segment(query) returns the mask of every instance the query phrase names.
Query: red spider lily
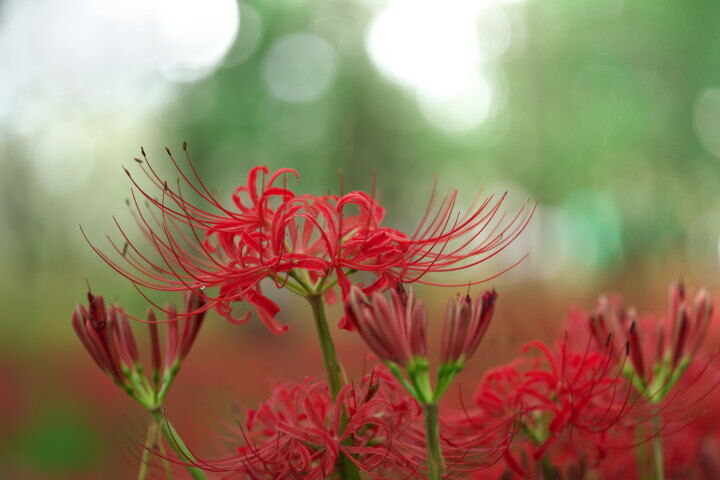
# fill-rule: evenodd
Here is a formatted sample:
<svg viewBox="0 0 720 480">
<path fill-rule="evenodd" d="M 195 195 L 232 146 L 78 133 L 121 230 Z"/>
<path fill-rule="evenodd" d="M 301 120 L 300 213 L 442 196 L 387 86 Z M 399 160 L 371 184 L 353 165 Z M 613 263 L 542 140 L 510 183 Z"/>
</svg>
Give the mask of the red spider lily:
<svg viewBox="0 0 720 480">
<path fill-rule="evenodd" d="M 406 394 L 390 373 L 382 367 L 377 367 L 358 384 L 345 386 L 334 401 L 326 384 L 309 378 L 300 383 L 286 382 L 277 386 L 268 400 L 247 414 L 245 425 L 235 434 L 245 442 L 233 454 L 224 458 L 200 460 L 193 464 L 209 472 L 233 474 L 240 478 L 269 479 L 320 479 L 331 478 L 341 456 L 345 456 L 370 477 L 379 479 L 396 478 L 424 478 L 426 455 L 420 405 Z M 467 472 L 485 470 L 500 458 L 512 435 L 508 435 L 508 422 L 488 423 L 481 432 L 455 431 L 452 423 L 442 423 L 447 429 L 441 437 L 448 473 L 446 478 L 457 478 Z"/>
<path fill-rule="evenodd" d="M 123 372 L 123 366 L 127 369 L 133 368 L 139 358 L 135 340 L 129 325 L 127 317 L 119 307 L 110 309 L 109 315 L 102 296 L 95 296 L 88 292 L 88 309 L 83 305 L 77 305 L 72 317 L 73 328 L 86 349 L 101 370 L 110 375 L 117 384 L 124 385 L 127 380 Z"/>
<path fill-rule="evenodd" d="M 669 309 L 666 315 L 638 315 L 634 308 L 625 308 L 621 299 L 603 296 L 598 301 L 596 309 L 590 314 L 575 313 L 574 324 L 589 330 L 597 346 L 604 342 L 616 357 L 626 355 L 629 361 L 623 363 L 623 374 L 647 404 L 647 408 L 638 409 L 629 417 L 634 424 L 629 430 L 614 429 L 609 433 L 615 443 L 621 443 L 650 451 L 650 444 L 668 447 L 661 465 L 666 471 L 680 474 L 689 462 L 682 459 L 695 458 L 701 454 L 698 440 L 706 435 L 698 432 L 692 442 L 686 432 L 693 431 L 702 423 L 695 420 L 706 414 L 707 407 L 711 404 L 718 381 L 714 360 L 715 353 L 708 355 L 700 350 L 708 331 L 713 309 L 712 303 L 704 289 L 697 293 L 693 299 L 688 298 L 683 284 L 673 284 L 669 290 Z M 627 469 L 627 465 L 637 465 L 641 471 L 656 471 L 656 465 L 637 463 L 632 453 L 614 455 L 609 464 L 602 466 L 604 472 L 619 472 Z"/>
<path fill-rule="evenodd" d="M 652 439 L 660 435 L 664 448 L 664 466 L 666 478 L 717 478 L 720 438 L 716 428 L 720 420 L 720 411 L 714 407 L 720 399 L 720 393 L 716 387 L 720 381 L 720 371 L 716 362 L 710 361 L 705 352 L 699 351 L 695 359 L 682 376 L 673 390 L 659 405 L 652 404 L 653 408 L 641 410 L 642 415 L 631 415 L 637 424 L 635 431 L 612 429 L 609 433 L 613 443 L 633 446 L 633 449 L 614 449 L 599 467 L 603 478 L 644 478 L 643 472 L 651 471 L 650 458 L 642 463 L 636 450 L 650 452 Z"/>
<path fill-rule="evenodd" d="M 608 447 L 608 433 L 611 429 L 623 428 L 621 422 L 635 403 L 630 397 L 628 385 L 615 371 L 613 357 L 607 353 L 570 351 L 563 340 L 552 349 L 540 342 L 532 342 L 524 347 L 523 354 L 534 348 L 542 354 L 538 357 L 522 356 L 509 364 L 492 370 L 484 376 L 474 398 L 476 407 L 460 423 L 471 430 L 476 425 L 482 425 L 492 418 L 506 418 L 510 415 L 520 414 L 519 421 L 523 435 L 504 456 L 508 467 L 518 475 L 525 475 L 540 468 L 535 464 L 551 453 L 553 457 L 566 457 L 562 463 L 556 460 L 553 464 L 567 464 L 569 456 L 580 462 L 585 454 L 589 460 L 599 461 L 606 455 Z M 520 452 L 529 452 L 529 458 L 517 458 Z"/>
<path fill-rule="evenodd" d="M 321 479 L 330 478 L 342 456 L 346 457 L 360 469 L 375 478 L 386 478 L 381 472 L 397 471 L 414 472 L 421 468 L 422 448 L 414 445 L 418 441 L 422 442 L 422 433 L 414 426 L 421 410 L 416 402 L 403 394 L 402 390 L 386 371 L 376 368 L 371 374 L 365 375 L 360 385 L 344 386 L 334 401 L 326 384 L 309 378 L 300 383 L 288 382 L 278 385 L 269 399 L 254 410 L 248 412 L 245 426 L 240 432 L 245 444 L 237 449 L 236 453 L 225 458 L 198 462 L 198 466 L 210 472 L 234 472 L 241 478 L 294 479 Z M 402 477 L 409 478 L 405 472 Z"/>
<path fill-rule="evenodd" d="M 381 360 L 408 367 L 418 358 L 423 359 L 427 356 L 427 344 L 426 339 L 427 323 L 426 312 L 421 300 L 416 298 L 411 288 L 408 294 L 402 287 L 398 286 L 390 292 L 390 301 L 382 294 L 377 292 L 367 298 L 358 287 L 353 287 L 345 304 L 346 316 L 372 350 Z"/>
<path fill-rule="evenodd" d="M 202 309 L 204 300 L 199 294 L 187 292 L 184 296 L 184 311 L 187 315 L 175 315 L 173 306 L 168 306 L 167 331 L 164 357 L 161 348 L 157 323 L 153 311 L 149 309 L 148 318 L 151 340 L 151 357 L 153 377 L 153 387 L 149 388 L 139 356 L 136 341 L 127 317 L 122 308 L 116 305 L 110 305 L 109 310 L 102 296 L 88 293 L 89 308 L 79 304 L 73 313 L 72 322 L 74 330 L 90 355 L 101 369 L 112 377 L 115 382 L 134 398 L 148 408 L 156 408 L 162 401 L 176 374 L 182 361 L 191 349 L 204 319 L 204 312 L 194 313 Z"/>
<path fill-rule="evenodd" d="M 400 284 L 391 291 L 389 301 L 384 294 L 376 292 L 368 297 L 358 287 L 353 287 L 345 304 L 346 316 L 376 355 L 388 365 L 396 376 L 403 382 L 414 397 L 423 404 L 436 403 L 454 378 L 462 369 L 465 363 L 475 352 L 487 329 L 492 316 L 497 295 L 495 291 L 486 291 L 473 302 L 469 296 L 457 295 L 448 301 L 443 334 L 441 360 L 436 387 L 433 391 L 427 378 L 429 366 L 427 358 L 427 321 L 425 309 L 421 301 L 416 299 L 412 288 L 407 294 Z M 408 384 L 397 366 L 405 369 L 409 378 Z"/>
<path fill-rule="evenodd" d="M 156 172 L 145 158 L 138 161 L 157 192 L 146 191 L 128 174 L 147 204 L 150 213 L 145 212 L 134 192 L 132 198 L 136 219 L 159 257 L 141 252 L 118 224 L 125 246 L 111 244 L 124 261 L 114 260 L 94 246 L 94 250 L 118 272 L 129 279 L 138 287 L 167 291 L 180 291 L 218 287 L 215 296 L 204 293 L 207 303 L 203 308 L 213 308 L 234 322 L 245 323 L 249 315 L 235 318 L 231 304 L 241 301 L 254 305 L 264 323 L 276 334 L 288 329 L 274 318 L 279 307 L 262 293 L 261 281 L 269 279 L 302 295 L 332 294 L 332 287 L 338 284 L 345 297 L 352 284 L 348 276 L 357 270 L 375 273 L 376 281 L 363 287 L 367 294 L 395 283 L 430 282 L 423 279 L 427 273 L 449 272 L 477 265 L 500 253 L 522 232 L 534 210 L 526 204 L 515 216 L 507 220 L 501 210 L 505 195 L 495 200 L 492 196 L 462 215 L 454 213 L 457 195 L 454 191 L 435 208 L 432 200 L 416 231 L 408 235 L 382 225 L 384 210 L 371 196 L 363 192 L 353 192 L 340 196 L 297 195 L 285 186 L 288 176 L 299 176 L 293 169 L 280 169 L 271 174 L 265 166 L 250 169 L 246 184 L 238 188 L 232 198 L 233 206 L 224 206 L 208 190 L 189 161 L 192 173 L 187 175 L 169 155 L 183 182 L 200 201 L 192 202 L 181 193 L 180 184 L 174 190 Z M 347 213 L 352 206 L 357 214 Z"/>
<path fill-rule="evenodd" d="M 474 354 L 489 326 L 492 317 L 497 296 L 496 290 L 483 292 L 473 303 L 469 295 L 456 295 L 454 300 L 449 300 L 446 308 L 445 325 L 443 336 L 441 359 L 442 364 L 463 363 Z"/>
<path fill-rule="evenodd" d="M 624 308 L 621 301 L 612 302 L 606 297 L 601 297 L 594 312 L 588 318 L 591 333 L 598 342 L 606 342 L 609 337 L 616 354 L 627 345 L 631 362 L 626 372 L 638 389 L 652 400 L 658 402 L 664 399 L 683 373 L 687 369 L 704 340 L 712 315 L 713 305 L 705 290 L 699 291 L 691 302 L 687 297 L 684 284 L 672 284 L 669 293 L 669 309 L 666 316 L 649 315 L 639 319 L 634 308 Z"/>
</svg>

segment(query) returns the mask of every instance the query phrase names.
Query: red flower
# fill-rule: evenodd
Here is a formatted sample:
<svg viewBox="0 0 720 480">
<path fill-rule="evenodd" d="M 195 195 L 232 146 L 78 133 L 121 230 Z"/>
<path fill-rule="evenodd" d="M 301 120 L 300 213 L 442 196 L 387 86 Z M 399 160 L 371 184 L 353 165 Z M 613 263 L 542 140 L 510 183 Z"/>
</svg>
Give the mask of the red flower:
<svg viewBox="0 0 720 480">
<path fill-rule="evenodd" d="M 122 368 L 131 369 L 139 359 L 135 340 L 129 325 L 127 317 L 119 307 L 111 307 L 109 314 L 102 296 L 95 296 L 88 292 L 88 309 L 83 305 L 77 305 L 72 317 L 73 328 L 86 349 L 101 370 L 110 375 L 118 385 L 124 385 L 127 381 Z"/>
<path fill-rule="evenodd" d="M 389 366 L 392 371 L 405 385 L 413 396 L 423 404 L 436 403 L 444 393 L 452 380 L 462 369 L 469 358 L 474 354 L 488 327 L 492 316 L 497 295 L 495 291 L 486 291 L 473 302 L 469 296 L 457 295 L 448 301 L 444 324 L 440 367 L 435 388 L 431 386 L 428 376 L 429 364 L 427 357 L 427 321 L 425 309 L 421 301 L 416 299 L 412 289 L 407 294 L 399 283 L 391 292 L 389 302 L 384 294 L 376 292 L 368 297 L 357 287 L 353 287 L 345 304 L 346 316 L 357 330 L 374 353 Z M 399 367 L 405 370 L 408 378 L 405 379 Z"/>
<path fill-rule="evenodd" d="M 587 319 L 592 334 L 598 344 L 609 343 L 616 355 L 628 349 L 630 361 L 626 372 L 638 389 L 651 400 L 657 402 L 663 400 L 691 363 L 705 336 L 712 314 L 713 306 L 705 290 L 700 290 L 692 301 L 686 298 L 686 292 L 683 284 L 672 284 L 669 290 L 669 310 L 666 316 L 649 315 L 639 318 L 634 308 L 625 308 L 620 300 L 611 301 L 604 296 L 599 299 L 596 309 Z"/>
<path fill-rule="evenodd" d="M 713 424 L 705 412 L 717 400 L 715 390 L 719 382 L 715 364 L 715 352 L 709 355 L 701 350 L 713 312 L 713 305 L 704 289 L 689 299 L 684 284 L 670 285 L 668 313 L 661 315 L 638 315 L 634 308 L 626 308 L 619 298 L 601 297 L 591 315 L 577 313 L 575 321 L 589 330 L 598 345 L 603 337 L 618 357 L 626 351 L 628 360 L 624 361 L 624 375 L 650 407 L 631 416 L 637 427 L 634 432 L 612 431 L 614 437 L 625 435 L 625 444 L 659 442 L 665 443 L 664 467 L 670 476 L 688 475 L 698 457 L 703 455 L 702 444 L 708 438 L 702 424 Z M 627 466 L 637 463 L 631 454 L 615 456 L 602 470 L 611 475 L 622 470 L 627 477 Z M 640 471 L 652 470 L 651 466 L 638 463 Z M 701 475 L 696 471 L 690 475 Z"/>
<path fill-rule="evenodd" d="M 434 210 L 432 201 L 417 229 L 410 236 L 383 225 L 384 209 L 366 192 L 353 192 L 340 196 L 297 195 L 286 186 L 288 176 L 297 177 L 295 170 L 281 169 L 271 174 L 265 166 L 250 169 L 246 184 L 238 188 L 232 197 L 233 207 L 225 206 L 214 197 L 199 178 L 191 163 L 192 177 L 178 167 L 181 179 L 198 201 L 189 201 L 178 187 L 174 189 L 157 174 L 145 157 L 139 164 L 157 191 L 153 194 L 145 190 L 128 174 L 147 204 L 150 212 L 145 212 L 134 192 L 132 202 L 137 220 L 157 255 L 142 253 L 118 224 L 125 245 L 112 244 L 123 260 L 114 260 L 94 246 L 94 250 L 118 272 L 140 287 L 165 291 L 179 291 L 216 287 L 218 292 L 212 296 L 203 289 L 207 305 L 234 322 L 245 323 L 249 316 L 235 317 L 231 304 L 241 301 L 253 304 L 266 325 L 276 334 L 286 330 L 275 318 L 279 307 L 262 293 L 261 281 L 269 279 L 302 295 L 333 294 L 332 289 L 337 284 L 345 297 L 352 284 L 349 275 L 356 271 L 372 272 L 376 279 L 369 285 L 361 285 L 367 294 L 395 283 L 430 282 L 424 279 L 427 273 L 447 272 L 478 265 L 506 248 L 524 229 L 534 209 L 525 206 L 508 222 L 500 211 L 505 195 L 497 199 L 491 197 L 472 207 L 463 215 L 455 213 L 456 192 L 451 193 Z M 347 213 L 351 206 L 357 213 Z"/>
<path fill-rule="evenodd" d="M 485 424 L 492 419 L 501 419 L 518 414 L 521 431 L 504 457 L 509 468 L 521 476 L 539 470 L 539 461 L 549 454 L 553 456 L 552 465 L 566 465 L 572 458 L 576 463 L 586 460 L 602 460 L 609 446 L 608 433 L 611 428 L 622 428 L 622 421 L 635 404 L 629 396 L 629 387 L 616 370 L 613 358 L 608 353 L 568 351 L 567 342 L 558 342 L 554 350 L 540 342 L 531 342 L 523 348 L 523 353 L 536 348 L 542 355 L 538 357 L 523 356 L 507 365 L 493 369 L 484 376 L 474 398 L 477 409 L 469 411 L 466 419 L 460 419 L 460 423 L 472 430 L 474 426 Z M 523 459 L 522 452 L 530 453 L 528 458 Z"/>
<path fill-rule="evenodd" d="M 718 478 L 719 470 L 720 438 L 717 427 L 720 421 L 720 412 L 715 406 L 720 400 L 720 393 L 717 388 L 720 378 L 719 365 L 702 350 L 680 379 L 673 391 L 659 404 L 632 414 L 632 420 L 638 424 L 634 432 L 614 429 L 609 432 L 613 443 L 637 446 L 641 449 L 649 450 L 655 435 L 661 436 L 664 454 L 664 465 L 666 478 Z M 651 458 L 639 459 L 635 449 L 614 449 L 600 466 L 603 478 L 643 478 L 645 472 L 652 471 Z M 661 430 L 656 431 L 658 424 Z"/>
<path fill-rule="evenodd" d="M 496 290 L 486 291 L 473 302 L 469 295 L 464 296 L 457 294 L 454 300 L 449 300 L 446 307 L 445 326 L 443 333 L 441 364 L 460 364 L 460 368 L 474 354 L 486 332 L 493 314 L 497 297 Z"/>
<path fill-rule="evenodd" d="M 383 294 L 376 292 L 368 298 L 356 287 L 352 288 L 345 305 L 346 315 L 370 348 L 381 360 L 405 367 L 410 365 L 417 358 L 425 358 L 427 354 L 427 344 L 426 339 L 427 323 L 426 312 L 421 300 L 416 299 L 413 291 L 406 292 L 399 286 L 391 291 L 389 303 Z"/>
<path fill-rule="evenodd" d="M 363 471 L 375 476 L 384 471 L 402 470 L 414 472 L 422 465 L 419 457 L 422 453 L 422 434 L 414 425 L 420 411 L 418 405 L 404 394 L 390 375 L 382 369 L 376 369 L 359 384 L 344 387 L 334 401 L 325 382 L 308 379 L 301 383 L 286 382 L 277 386 L 270 398 L 256 409 L 248 412 L 245 427 L 240 433 L 245 442 L 235 454 L 225 458 L 198 462 L 199 467 L 211 472 L 234 472 L 252 478 L 283 479 L 329 479 L 341 456 L 348 458 Z"/>
<path fill-rule="evenodd" d="M 131 396 L 148 408 L 155 408 L 160 405 L 177 372 L 182 361 L 191 349 L 204 319 L 203 300 L 201 296 L 195 293 L 185 293 L 183 315 L 177 315 L 173 306 L 169 305 L 166 309 L 169 313 L 166 320 L 167 332 L 163 356 L 157 324 L 153 311 L 149 308 L 147 321 L 150 330 L 151 340 L 152 386 L 144 377 L 144 370 L 140 360 L 136 342 L 126 314 L 121 307 L 112 304 L 108 310 L 102 296 L 88 293 L 89 306 L 77 305 L 72 318 L 73 328 L 86 349 L 97 365 Z"/>
</svg>

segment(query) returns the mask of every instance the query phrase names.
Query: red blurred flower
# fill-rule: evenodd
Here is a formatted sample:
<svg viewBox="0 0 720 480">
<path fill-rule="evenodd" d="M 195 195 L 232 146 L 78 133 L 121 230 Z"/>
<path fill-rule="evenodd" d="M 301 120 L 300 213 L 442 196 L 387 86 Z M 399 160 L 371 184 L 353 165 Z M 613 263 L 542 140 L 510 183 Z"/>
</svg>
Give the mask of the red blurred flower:
<svg viewBox="0 0 720 480">
<path fill-rule="evenodd" d="M 598 344 L 609 343 L 616 355 L 627 350 L 630 360 L 626 367 L 626 373 L 640 391 L 652 401 L 658 402 L 664 399 L 692 362 L 705 337 L 712 315 L 713 305 L 706 291 L 702 290 L 698 292 L 692 301 L 687 298 L 684 284 L 671 284 L 669 292 L 669 310 L 666 316 L 647 315 L 639 318 L 634 308 L 625 308 L 620 299 L 610 301 L 606 296 L 600 297 L 596 309 L 587 319 L 592 334 Z"/>
<path fill-rule="evenodd" d="M 602 464 L 602 471 L 610 477 L 621 473 L 631 479 L 630 469 L 638 469 L 638 477 L 658 469 L 654 452 L 662 452 L 665 444 L 665 453 L 659 465 L 673 477 L 693 467 L 687 459 L 701 456 L 701 440 L 707 436 L 697 419 L 703 415 L 716 396 L 714 391 L 719 381 L 714 363 L 715 353 L 709 355 L 701 350 L 712 317 L 713 305 L 705 291 L 701 290 L 691 300 L 688 296 L 682 283 L 670 285 L 668 313 L 662 315 L 650 314 L 639 315 L 633 307 L 625 307 L 620 297 L 601 296 L 593 313 L 575 312 L 570 328 L 590 333 L 595 347 L 613 354 L 627 381 L 634 389 L 634 394 L 640 397 L 643 408 L 634 408 L 628 417 L 628 429 L 612 429 L 608 434 L 614 443 L 632 446 L 646 454 L 617 450 L 609 461 Z M 645 457 L 645 463 L 637 459 Z"/>
<path fill-rule="evenodd" d="M 155 194 L 145 190 L 128 174 L 148 205 L 150 212 L 146 214 L 134 192 L 132 204 L 138 222 L 159 257 L 141 252 L 118 224 L 125 245 L 112 244 L 123 260 L 114 260 L 94 246 L 95 251 L 117 271 L 138 286 L 156 290 L 179 291 L 217 286 L 217 294 L 204 293 L 208 306 L 234 322 L 245 323 L 249 315 L 238 318 L 233 315 L 232 303 L 242 301 L 253 304 L 266 325 L 276 334 L 286 330 L 275 318 L 279 307 L 262 293 L 261 281 L 269 279 L 302 295 L 333 295 L 332 288 L 338 284 L 344 297 L 352 284 L 348 276 L 357 270 L 375 274 L 375 280 L 369 285 L 361 285 L 367 294 L 395 283 L 430 282 L 423 279 L 427 273 L 448 272 L 478 265 L 503 250 L 523 231 L 534 209 L 526 205 L 508 221 L 500 210 L 505 197 L 487 199 L 479 205 L 474 205 L 464 214 L 455 213 L 456 192 L 451 193 L 435 207 L 432 200 L 417 229 L 410 236 L 382 224 L 385 211 L 369 194 L 357 191 L 340 196 L 297 195 L 285 186 L 288 176 L 299 176 L 293 169 L 280 169 L 271 174 L 265 166 L 250 169 L 246 183 L 234 192 L 232 207 L 224 206 L 207 189 L 190 163 L 193 178 L 180 169 L 171 154 L 171 159 L 196 201 L 189 201 L 177 186 L 174 190 L 158 175 L 145 158 L 138 161 L 156 190 Z"/>
<path fill-rule="evenodd" d="M 235 454 L 222 459 L 203 460 L 197 464 L 208 472 L 234 472 L 245 478 L 292 479 L 329 479 L 341 456 L 347 457 L 362 470 L 378 478 L 385 478 L 381 472 L 395 471 L 416 472 L 422 465 L 422 433 L 414 426 L 421 411 L 416 402 L 405 395 L 391 376 L 384 369 L 375 368 L 371 374 L 365 375 L 360 385 L 344 386 L 334 401 L 326 384 L 309 378 L 300 383 L 286 382 L 277 386 L 270 398 L 256 409 L 248 412 L 245 427 L 238 435 L 244 439 L 244 445 L 238 448 Z"/>
<path fill-rule="evenodd" d="M 614 449 L 599 467 L 603 478 L 626 478 L 630 480 L 644 477 L 645 472 L 651 471 L 650 460 L 651 443 L 657 434 L 663 442 L 665 478 L 703 478 L 709 480 L 717 478 L 720 473 L 720 433 L 716 427 L 720 422 L 720 410 L 714 407 L 720 400 L 720 392 L 716 387 L 720 381 L 720 371 L 717 363 L 707 356 L 707 352 L 699 351 L 694 361 L 679 380 L 672 393 L 659 404 L 647 409 L 643 408 L 631 413 L 631 418 L 637 424 L 635 431 L 612 429 L 609 434 L 615 444 L 623 443 L 636 447 L 632 449 Z M 656 433 L 652 419 L 662 426 Z M 639 454 L 636 450 L 644 451 L 646 455 Z"/>
<path fill-rule="evenodd" d="M 558 342 L 553 349 L 538 341 L 525 345 L 523 353 L 536 348 L 542 355 L 520 357 L 509 364 L 493 369 L 484 376 L 474 398 L 476 408 L 467 412 L 466 418 L 459 418 L 458 423 L 471 431 L 493 419 L 501 419 L 516 415 L 520 433 L 504 457 L 509 468 L 520 476 L 540 471 L 540 462 L 547 456 L 550 464 L 577 468 L 586 461 L 597 462 L 605 456 L 609 447 L 608 430 L 615 428 L 623 428 L 622 421 L 635 404 L 629 396 L 629 385 L 619 376 L 613 358 L 608 353 L 569 351 L 566 341 Z"/>
</svg>

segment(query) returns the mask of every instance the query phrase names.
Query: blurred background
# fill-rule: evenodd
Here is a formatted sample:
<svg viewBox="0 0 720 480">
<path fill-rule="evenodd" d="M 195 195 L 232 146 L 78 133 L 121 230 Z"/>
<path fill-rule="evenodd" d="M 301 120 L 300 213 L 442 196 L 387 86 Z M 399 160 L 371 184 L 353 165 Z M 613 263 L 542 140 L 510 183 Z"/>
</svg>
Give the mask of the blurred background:
<svg viewBox="0 0 720 480">
<path fill-rule="evenodd" d="M 492 284 L 500 290 L 499 309 L 486 346 L 464 378 L 469 392 L 482 369 L 510 359 L 526 340 L 554 338 L 571 307 L 590 307 L 599 291 L 619 291 L 641 308 L 664 309 L 667 283 L 680 278 L 716 289 L 720 254 L 720 56 L 719 3 L 698 1 L 692 6 L 668 0 L 446 0 L 277 0 L 272 2 L 224 0 L 74 0 L 0 0 L 0 403 L 0 477 L 12 479 L 59 478 L 132 478 L 146 420 L 141 410 L 96 369 L 71 331 L 69 320 L 75 303 L 83 300 L 87 286 L 137 313 L 144 309 L 143 298 L 90 251 L 77 225 L 102 247 L 107 233 L 115 234 L 114 216 L 129 225 L 125 203 L 130 186 L 121 166 L 131 166 L 142 145 L 155 165 L 173 176 L 163 147 L 180 152 L 184 140 L 205 181 L 222 198 L 227 198 L 254 164 L 299 169 L 298 192 L 339 192 L 339 169 L 344 172 L 345 189 L 369 189 L 373 170 L 389 225 L 411 230 L 421 216 L 436 174 L 440 193 L 458 188 L 464 206 L 479 192 L 510 192 L 509 210 L 530 198 L 539 198 L 540 208 L 521 240 L 495 265 L 457 275 L 460 282 L 489 275 L 528 253 L 528 259 Z M 239 417 L 266 395 L 274 381 L 323 374 L 308 310 L 301 300 L 275 295 L 292 330 L 276 338 L 257 321 L 236 328 L 212 315 L 169 397 L 168 413 L 191 443 L 212 453 L 220 419 Z M 365 350 L 351 334 L 334 331 L 352 374 L 359 375 Z M 433 311 L 439 313 L 450 290 L 422 289 Z"/>
</svg>

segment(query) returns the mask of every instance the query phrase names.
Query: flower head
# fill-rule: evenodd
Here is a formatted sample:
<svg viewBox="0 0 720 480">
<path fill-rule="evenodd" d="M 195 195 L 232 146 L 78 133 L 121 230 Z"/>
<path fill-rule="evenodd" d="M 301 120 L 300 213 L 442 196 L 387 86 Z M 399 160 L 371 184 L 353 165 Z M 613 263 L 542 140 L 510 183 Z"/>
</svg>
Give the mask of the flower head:
<svg viewBox="0 0 720 480">
<path fill-rule="evenodd" d="M 386 371 L 376 368 L 357 385 L 344 386 L 334 401 L 326 384 L 309 378 L 300 383 L 286 382 L 277 386 L 269 399 L 247 414 L 245 426 L 238 434 L 244 441 L 234 454 L 219 460 L 204 460 L 199 466 L 209 471 L 244 473 L 248 478 L 287 479 L 324 479 L 330 477 L 340 456 L 344 456 L 362 470 L 374 476 L 383 471 L 401 470 L 413 472 L 420 468 L 422 449 L 415 445 L 422 437 L 414 423 L 420 412 L 418 405 L 406 396 Z"/>
<path fill-rule="evenodd" d="M 298 178 L 297 171 L 285 168 L 271 173 L 265 166 L 252 167 L 243 186 L 238 187 L 232 197 L 232 205 L 223 205 L 207 188 L 188 159 L 192 173 L 188 174 L 170 157 L 181 177 L 175 189 L 158 175 L 144 154 L 137 162 L 156 191 L 143 188 L 126 169 L 139 195 L 133 191 L 131 205 L 137 221 L 155 252 L 146 253 L 133 243 L 122 227 L 118 224 L 124 245 L 112 244 L 121 259 L 114 259 L 93 245 L 93 249 L 118 272 L 139 287 L 164 291 L 202 290 L 207 305 L 234 322 L 248 322 L 249 314 L 238 316 L 232 311 L 234 303 L 245 302 L 253 305 L 268 328 L 277 334 L 288 329 L 274 318 L 280 308 L 263 293 L 261 282 L 268 279 L 301 295 L 334 295 L 333 290 L 338 285 L 343 296 L 347 296 L 353 283 L 350 276 L 357 271 L 371 272 L 376 278 L 368 285 L 357 283 L 367 293 L 385 289 L 397 283 L 423 282 L 438 284 L 425 278 L 427 273 L 444 273 L 478 265 L 504 250 L 524 229 L 534 209 L 527 204 L 514 216 L 507 219 L 501 210 L 505 195 L 475 204 L 464 214 L 456 213 L 456 191 L 437 203 L 433 198 L 416 230 L 408 235 L 383 225 L 385 211 L 371 195 L 357 190 L 340 196 L 297 195 L 287 186 L 288 178 Z M 192 200 L 182 192 L 180 182 L 189 190 Z"/>
<path fill-rule="evenodd" d="M 432 387 L 428 378 L 429 364 L 427 357 L 427 321 L 425 309 L 421 301 L 417 300 L 411 288 L 407 294 L 402 286 L 398 285 L 390 292 L 390 299 L 379 291 L 367 297 L 358 287 L 353 287 L 345 304 L 346 316 L 376 355 L 387 364 L 393 373 L 403 382 L 414 397 L 424 404 L 434 403 L 443 395 L 452 380 L 462 369 L 466 362 L 475 352 L 487 329 L 492 316 L 497 295 L 494 290 L 484 292 L 473 302 L 469 296 L 458 295 L 450 299 L 447 306 L 443 333 L 442 352 L 436 387 Z M 399 368 L 404 369 L 408 377 L 406 382 Z"/>
<path fill-rule="evenodd" d="M 680 283 L 671 285 L 669 291 L 669 309 L 667 315 L 639 317 L 634 308 L 625 308 L 620 301 L 612 301 L 603 296 L 598 301 L 596 309 L 587 319 L 592 334 L 598 343 L 609 343 L 616 354 L 627 348 L 630 362 L 627 366 L 626 372 L 638 389 L 654 401 L 661 401 L 673 387 L 690 364 L 702 343 L 712 316 L 713 306 L 706 291 L 701 289 L 692 300 L 688 299 L 684 285 Z"/>
<path fill-rule="evenodd" d="M 460 419 L 469 429 L 486 424 L 493 419 L 502 419 L 512 415 L 518 416 L 521 434 L 517 436 L 505 458 L 510 469 L 521 475 L 536 469 L 536 463 L 548 454 L 578 461 L 592 460 L 598 461 L 605 457 L 609 448 L 608 433 L 611 429 L 619 429 L 632 408 L 637 406 L 629 396 L 628 387 L 615 367 L 615 362 L 609 353 L 574 351 L 568 348 L 568 341 L 561 341 L 552 348 L 540 342 L 531 342 L 523 348 L 524 355 L 509 364 L 492 369 L 484 376 L 474 398 L 477 409 L 469 411 L 467 419 Z M 523 460 L 518 458 L 520 452 L 529 452 L 530 459 Z M 533 349 L 540 352 L 540 356 L 526 355 Z M 554 464 L 564 463 L 555 460 Z"/>
<path fill-rule="evenodd" d="M 446 308 L 445 325 L 443 336 L 441 359 L 442 364 L 457 363 L 463 363 L 474 354 L 489 326 L 494 310 L 497 295 L 496 290 L 486 291 L 477 297 L 474 303 L 469 295 L 463 296 L 459 294 L 453 299 L 449 300 Z"/>
<path fill-rule="evenodd" d="M 72 324 L 77 335 L 96 364 L 130 395 L 149 409 L 157 408 L 162 402 L 179 369 L 181 363 L 191 349 L 204 319 L 203 299 L 198 293 L 185 293 L 183 312 L 200 312 L 187 315 L 177 315 L 172 305 L 167 306 L 167 333 L 164 344 L 164 355 L 161 346 L 158 325 L 153 311 L 149 308 L 147 321 L 150 331 L 151 342 L 152 385 L 145 377 L 143 366 L 140 361 L 137 344 L 126 314 L 121 307 L 114 305 L 107 306 L 102 296 L 88 293 L 88 307 L 79 304 L 73 313 Z"/>
<path fill-rule="evenodd" d="M 372 294 L 368 297 L 358 288 L 352 288 L 345 306 L 347 316 L 370 348 L 381 360 L 408 367 L 417 359 L 424 359 L 427 355 L 426 333 L 427 329 L 426 312 L 421 300 L 416 298 L 411 288 L 408 292 L 398 286 L 390 291 L 390 299 L 378 292 Z"/>
<path fill-rule="evenodd" d="M 127 381 L 122 369 L 128 370 L 134 367 L 138 360 L 137 346 L 126 316 L 120 307 L 111 307 L 109 313 L 102 295 L 95 296 L 88 291 L 88 307 L 77 305 L 72 317 L 73 328 L 86 349 L 101 370 L 110 375 L 117 384 L 124 385 Z"/>
</svg>

